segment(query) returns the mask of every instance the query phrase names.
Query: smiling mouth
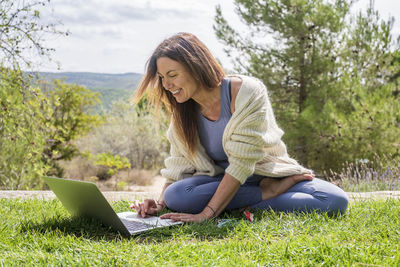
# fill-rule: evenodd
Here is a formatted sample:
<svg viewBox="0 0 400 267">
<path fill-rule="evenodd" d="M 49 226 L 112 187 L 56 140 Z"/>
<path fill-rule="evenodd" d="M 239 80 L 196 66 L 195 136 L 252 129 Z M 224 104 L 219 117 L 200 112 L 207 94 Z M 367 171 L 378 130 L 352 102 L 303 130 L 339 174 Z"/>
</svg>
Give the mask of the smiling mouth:
<svg viewBox="0 0 400 267">
<path fill-rule="evenodd" d="M 170 92 L 174 95 L 180 92 L 182 90 L 180 87 L 180 89 L 173 91 Z"/>
</svg>

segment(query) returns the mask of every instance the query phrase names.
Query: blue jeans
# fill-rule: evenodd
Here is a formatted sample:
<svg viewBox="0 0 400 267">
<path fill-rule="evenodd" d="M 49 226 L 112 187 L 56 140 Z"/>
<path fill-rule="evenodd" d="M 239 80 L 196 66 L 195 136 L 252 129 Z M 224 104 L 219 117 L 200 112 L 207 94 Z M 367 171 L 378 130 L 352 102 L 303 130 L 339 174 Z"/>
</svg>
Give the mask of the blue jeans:
<svg viewBox="0 0 400 267">
<path fill-rule="evenodd" d="M 348 204 L 348 198 L 345 192 L 335 185 L 321 179 L 315 178 L 311 181 L 303 181 L 296 184 L 280 195 L 276 197 L 263 201 L 261 190 L 259 184 L 263 177 L 258 175 L 253 175 L 247 179 L 227 206 L 225 210 L 231 210 L 244 207 L 249 207 L 257 209 L 272 209 L 278 211 L 291 211 L 308 212 L 312 211 L 327 212 L 331 214 L 344 213 Z M 168 208 L 178 212 L 191 213 L 200 213 L 210 201 L 222 179 L 223 174 L 215 177 L 205 176 L 196 176 L 180 180 L 168 186 L 164 193 L 164 198 Z"/>
</svg>

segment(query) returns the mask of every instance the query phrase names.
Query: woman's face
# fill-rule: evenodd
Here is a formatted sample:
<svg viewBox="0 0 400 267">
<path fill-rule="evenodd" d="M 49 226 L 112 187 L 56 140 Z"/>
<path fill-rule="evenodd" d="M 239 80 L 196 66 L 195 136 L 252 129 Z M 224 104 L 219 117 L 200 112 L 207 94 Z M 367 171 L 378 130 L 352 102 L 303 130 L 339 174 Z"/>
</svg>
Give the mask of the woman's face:
<svg viewBox="0 0 400 267">
<path fill-rule="evenodd" d="M 170 91 L 175 98 L 178 103 L 182 103 L 188 100 L 197 94 L 199 90 L 199 85 L 182 64 L 167 57 L 161 57 L 156 60 L 157 70 L 157 75 L 161 78 L 163 87 L 168 91 Z"/>
</svg>

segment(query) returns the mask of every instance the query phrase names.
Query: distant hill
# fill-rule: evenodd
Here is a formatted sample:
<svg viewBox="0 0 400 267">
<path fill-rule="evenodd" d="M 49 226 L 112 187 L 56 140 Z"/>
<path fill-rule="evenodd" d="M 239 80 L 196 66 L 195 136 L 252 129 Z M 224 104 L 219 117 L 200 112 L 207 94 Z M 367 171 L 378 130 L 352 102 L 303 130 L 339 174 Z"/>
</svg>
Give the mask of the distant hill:
<svg viewBox="0 0 400 267">
<path fill-rule="evenodd" d="M 38 72 L 39 79 L 47 81 L 51 81 L 54 79 L 61 80 L 65 80 L 65 83 L 82 85 L 95 92 L 99 92 L 102 96 L 101 99 L 102 103 L 99 109 L 103 108 L 107 110 L 111 107 L 112 102 L 123 99 L 126 100 L 131 97 L 142 77 L 142 74 L 134 73 L 113 74 L 101 73 L 79 72 L 62 72 L 58 73 L 48 72 Z"/>
</svg>

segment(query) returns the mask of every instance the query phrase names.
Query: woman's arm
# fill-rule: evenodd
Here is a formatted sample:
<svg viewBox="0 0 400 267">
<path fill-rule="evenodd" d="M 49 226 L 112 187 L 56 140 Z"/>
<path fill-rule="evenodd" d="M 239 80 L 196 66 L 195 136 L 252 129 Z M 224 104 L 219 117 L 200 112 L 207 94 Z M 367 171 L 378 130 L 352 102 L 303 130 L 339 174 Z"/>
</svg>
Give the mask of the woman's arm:
<svg viewBox="0 0 400 267">
<path fill-rule="evenodd" d="M 216 191 L 210 201 L 201 213 L 206 216 L 206 219 L 218 216 L 225 208 L 236 194 L 240 186 L 240 182 L 231 175 L 226 173 L 220 183 Z M 213 211 L 210 216 L 210 210 Z"/>
<path fill-rule="evenodd" d="M 168 218 L 176 221 L 189 222 L 201 222 L 207 219 L 213 218 L 221 213 L 232 199 L 238 190 L 240 186 L 240 182 L 229 174 L 225 174 L 218 187 L 216 191 L 210 201 L 200 214 L 196 214 L 178 213 L 168 213 L 161 216 L 164 219 Z"/>
</svg>

